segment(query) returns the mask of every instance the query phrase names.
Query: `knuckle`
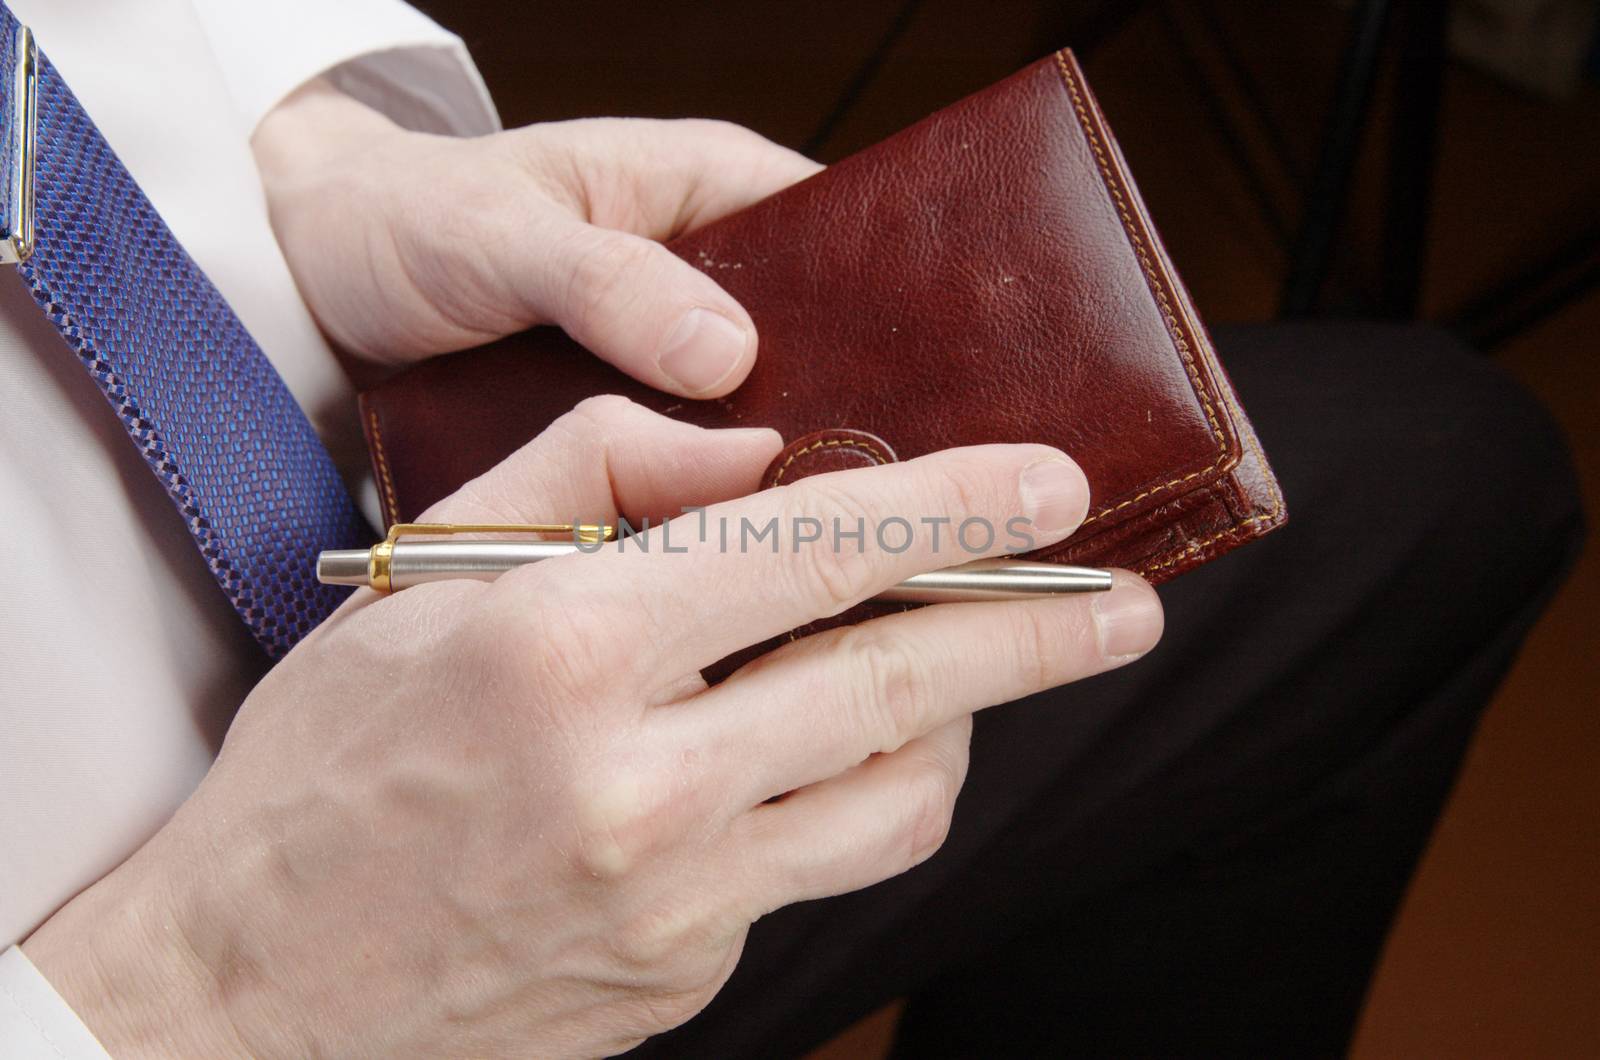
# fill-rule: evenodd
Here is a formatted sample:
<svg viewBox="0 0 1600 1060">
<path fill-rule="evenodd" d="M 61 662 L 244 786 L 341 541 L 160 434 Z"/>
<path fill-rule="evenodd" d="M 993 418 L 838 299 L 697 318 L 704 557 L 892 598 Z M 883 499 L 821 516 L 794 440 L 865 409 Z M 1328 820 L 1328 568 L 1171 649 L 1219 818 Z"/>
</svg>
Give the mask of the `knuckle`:
<svg viewBox="0 0 1600 1060">
<path fill-rule="evenodd" d="M 572 818 L 577 839 L 572 852 L 579 872 L 594 879 L 614 881 L 632 874 L 656 847 L 676 833 L 670 824 L 673 808 L 667 794 L 669 786 L 645 769 L 599 767 L 584 771 L 585 778 L 572 794 Z M 628 950 L 643 953 L 650 948 L 643 944 L 665 931 L 671 924 L 655 925 L 656 935 L 644 935 L 642 927 L 627 937 L 641 944 Z"/>
<path fill-rule="evenodd" d="M 675 144 L 687 141 L 697 143 L 703 151 L 713 152 L 713 157 L 737 157 L 742 153 L 754 152 L 770 146 L 770 141 L 755 131 L 731 121 L 711 118 L 683 118 L 674 120 L 673 132 L 681 135 L 675 136 L 671 142 Z"/>
<path fill-rule="evenodd" d="M 1053 684 L 1051 660 L 1061 658 L 1062 637 L 1060 612 L 1053 608 L 1023 607 L 1014 608 L 1014 633 L 1012 637 L 1014 665 L 1030 689 L 1043 689 Z"/>
<path fill-rule="evenodd" d="M 584 597 L 581 586 L 552 568 L 540 582 L 526 608 L 530 629 L 524 633 L 532 643 L 532 654 L 552 678 L 561 678 L 561 687 L 590 693 L 610 682 L 630 655 L 627 638 L 619 637 L 614 627 L 615 616 L 596 608 L 593 601 Z"/>
<path fill-rule="evenodd" d="M 874 562 L 872 549 L 846 547 L 833 541 L 831 531 L 835 525 L 850 529 L 863 525 L 870 538 L 876 523 L 870 507 L 852 493 L 825 482 L 804 482 L 786 510 L 785 528 L 797 525 L 800 519 L 815 519 L 825 528 L 822 537 L 803 548 L 786 550 L 793 577 L 804 599 L 814 599 L 831 612 L 841 610 L 857 601 L 870 585 Z"/>
<path fill-rule="evenodd" d="M 679 130 L 691 136 L 718 137 L 734 140 L 738 140 L 755 135 L 749 130 L 733 122 L 721 119 L 696 117 L 677 119 Z"/>
<path fill-rule="evenodd" d="M 600 235 L 585 234 L 583 244 L 575 251 L 563 302 L 565 325 L 584 334 L 588 334 L 621 311 L 637 295 L 627 293 L 642 290 L 646 285 L 639 282 L 638 274 L 649 266 L 655 255 L 653 246 L 645 241 Z"/>
<path fill-rule="evenodd" d="M 489 616 L 474 633 L 486 666 L 520 687 L 590 701 L 602 694 L 627 658 L 625 643 L 585 599 L 573 599 L 581 590 L 552 566 L 533 565 L 505 574 L 489 588 Z"/>
<path fill-rule="evenodd" d="M 993 507 L 989 500 L 994 492 L 991 473 L 987 473 L 967 460 L 945 460 L 938 463 L 931 491 L 944 509 L 944 513 L 959 519 L 989 512 Z"/>
<path fill-rule="evenodd" d="M 932 684 L 926 663 L 903 637 L 874 629 L 869 625 L 851 628 L 845 636 L 845 656 L 851 671 L 856 675 L 856 700 L 867 731 L 874 735 L 875 749 L 882 752 L 894 751 L 919 735 L 926 727 L 932 708 L 930 701 Z"/>
<path fill-rule="evenodd" d="M 868 582 L 869 563 L 861 556 L 836 549 L 812 546 L 799 553 L 796 559 L 798 577 L 806 586 L 805 598 L 816 599 L 831 614 L 851 606 L 863 593 Z"/>
<path fill-rule="evenodd" d="M 938 760 L 930 760 L 924 768 L 918 770 L 909 784 L 908 805 L 913 807 L 907 832 L 907 867 L 914 866 L 932 856 L 943 844 L 949 833 L 958 786 L 957 773 L 950 765 Z"/>
<path fill-rule="evenodd" d="M 517 499 L 501 468 L 497 467 L 464 483 L 436 510 L 430 510 L 424 518 L 455 522 L 486 521 L 513 518 Z"/>
<path fill-rule="evenodd" d="M 828 860 L 819 846 L 793 844 L 789 840 L 788 824 L 763 811 L 737 816 L 728 826 L 732 847 L 751 851 L 753 855 L 737 867 L 738 878 L 732 880 L 730 915 L 748 925 L 803 896 L 814 895 L 829 876 Z"/>
<path fill-rule="evenodd" d="M 612 959 L 629 990 L 628 1004 L 636 1011 L 628 1022 L 646 1037 L 686 1022 L 710 1003 L 727 979 L 740 949 L 748 923 L 728 925 L 725 918 L 701 912 L 704 901 L 691 898 L 674 905 L 658 904 L 650 912 L 630 922 L 609 938 Z"/>
<path fill-rule="evenodd" d="M 967 713 L 951 726 L 954 730 L 949 748 L 947 761 L 953 779 L 954 791 L 957 796 L 964 785 L 970 765 L 970 749 L 973 726 L 973 716 Z"/>
<path fill-rule="evenodd" d="M 607 432 L 629 421 L 641 407 L 631 400 L 621 395 L 613 394 L 603 394 L 585 398 L 570 411 L 557 420 L 556 425 L 571 419 L 575 432 L 586 436 L 595 433 L 591 430 L 583 430 L 584 427 L 596 427 Z"/>
<path fill-rule="evenodd" d="M 681 953 L 696 933 L 694 919 L 683 906 L 663 903 L 652 907 L 645 913 L 623 924 L 611 937 L 615 958 L 632 973 L 657 972 L 675 956 Z"/>
<path fill-rule="evenodd" d="M 676 962 L 683 970 L 661 981 L 634 987 L 625 1003 L 630 1015 L 625 1017 L 637 1035 L 632 1044 L 683 1024 L 703 1010 L 713 999 L 726 981 L 731 968 L 727 954 L 698 956 L 691 962 L 680 960 Z M 641 978 L 652 979 L 648 974 Z"/>
</svg>

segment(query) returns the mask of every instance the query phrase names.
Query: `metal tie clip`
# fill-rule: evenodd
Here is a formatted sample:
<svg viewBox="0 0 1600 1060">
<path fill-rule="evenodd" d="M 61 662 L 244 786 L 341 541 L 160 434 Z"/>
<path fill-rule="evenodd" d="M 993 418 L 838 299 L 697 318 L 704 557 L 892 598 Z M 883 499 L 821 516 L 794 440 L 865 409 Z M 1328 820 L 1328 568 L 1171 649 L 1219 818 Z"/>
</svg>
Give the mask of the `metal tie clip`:
<svg viewBox="0 0 1600 1060">
<path fill-rule="evenodd" d="M 35 247 L 35 198 L 34 175 L 37 150 L 37 105 L 38 57 L 33 35 L 27 27 L 19 25 L 14 36 L 12 54 L 14 64 L 11 108 L 4 118 L 3 142 L 4 203 L 0 205 L 0 264 L 19 264 L 26 261 Z"/>
</svg>

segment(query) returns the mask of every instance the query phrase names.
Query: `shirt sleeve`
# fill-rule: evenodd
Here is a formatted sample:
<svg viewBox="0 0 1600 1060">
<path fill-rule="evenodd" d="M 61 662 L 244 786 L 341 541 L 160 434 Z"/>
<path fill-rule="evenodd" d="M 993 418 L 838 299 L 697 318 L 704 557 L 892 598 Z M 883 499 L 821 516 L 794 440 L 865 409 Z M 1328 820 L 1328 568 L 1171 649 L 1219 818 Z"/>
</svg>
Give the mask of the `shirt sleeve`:
<svg viewBox="0 0 1600 1060">
<path fill-rule="evenodd" d="M 0 1055 L 10 1060 L 112 1060 L 101 1044 L 19 948 L 13 946 L 0 953 Z"/>
<path fill-rule="evenodd" d="M 342 90 L 381 111 L 407 129 L 445 134 L 479 135 L 499 130 L 500 121 L 488 92 L 461 39 L 399 0 L 298 0 L 191 0 L 237 107 L 250 130 L 285 96 L 315 76 L 328 75 Z"/>
</svg>

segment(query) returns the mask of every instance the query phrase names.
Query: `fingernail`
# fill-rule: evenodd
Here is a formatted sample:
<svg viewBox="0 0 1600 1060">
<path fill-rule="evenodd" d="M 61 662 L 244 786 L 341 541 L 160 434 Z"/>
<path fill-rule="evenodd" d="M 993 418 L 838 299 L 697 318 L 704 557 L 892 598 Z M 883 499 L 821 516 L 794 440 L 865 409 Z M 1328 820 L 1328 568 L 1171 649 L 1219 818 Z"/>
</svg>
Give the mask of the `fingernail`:
<svg viewBox="0 0 1600 1060">
<path fill-rule="evenodd" d="M 1154 590 L 1143 580 L 1118 572 L 1111 590 L 1093 595 L 1092 611 L 1103 656 L 1113 658 L 1141 655 L 1150 650 L 1160 638 L 1164 623 L 1163 611 Z"/>
<path fill-rule="evenodd" d="M 1057 534 L 1076 529 L 1086 515 L 1088 504 L 1087 484 L 1080 470 L 1064 458 L 1052 457 L 1033 462 L 1022 470 L 1019 489 L 1024 514 L 1036 529 L 1044 533 Z"/>
<path fill-rule="evenodd" d="M 663 372 L 688 392 L 698 393 L 710 390 L 727 378 L 741 361 L 748 343 L 748 331 L 713 310 L 697 307 L 686 312 L 666 337 L 658 363 Z"/>
</svg>

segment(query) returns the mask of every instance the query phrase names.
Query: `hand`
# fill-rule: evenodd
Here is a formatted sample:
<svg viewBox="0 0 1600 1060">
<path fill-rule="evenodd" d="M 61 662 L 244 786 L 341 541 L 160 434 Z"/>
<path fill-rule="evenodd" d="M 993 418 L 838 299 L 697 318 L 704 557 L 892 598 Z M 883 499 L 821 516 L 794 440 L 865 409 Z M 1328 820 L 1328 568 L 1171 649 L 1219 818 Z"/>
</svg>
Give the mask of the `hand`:
<svg viewBox="0 0 1600 1060">
<path fill-rule="evenodd" d="M 891 516 L 1030 521 L 1040 546 L 1065 537 L 1084 517 L 1089 492 L 1079 469 L 1054 449 L 1031 445 L 971 447 L 875 468 L 832 473 L 747 496 L 781 442 L 770 430 L 704 432 L 613 397 L 590 400 L 426 517 L 463 522 L 521 522 L 553 512 L 596 519 L 672 515 L 683 505 L 710 504 L 708 544 L 679 522 L 672 553 L 611 548 L 522 567 L 490 583 L 444 581 L 381 598 L 363 589 L 269 673 L 243 706 L 213 770 L 168 826 L 123 866 L 65 907 L 27 942 L 24 949 L 115 1055 L 589 1055 L 616 1052 L 686 1020 L 706 1005 L 733 969 L 750 923 L 778 906 L 864 887 L 910 868 L 940 847 L 965 773 L 971 712 L 1118 665 L 1149 649 L 1161 633 L 1161 607 L 1146 583 L 1120 571 L 1111 593 L 1020 602 L 939 604 L 790 642 L 708 690 L 699 670 L 731 654 L 958 558 L 921 532 L 903 552 L 818 542 L 802 548 L 718 549 L 717 519 L 876 526 Z"/>
<path fill-rule="evenodd" d="M 478 345 L 539 323 L 556 323 L 594 353 L 651 386 L 694 398 L 725 394 L 743 380 L 755 361 L 756 331 L 746 311 L 711 279 L 656 243 L 695 228 L 816 172 L 820 166 L 741 127 L 719 122 L 600 119 L 542 124 L 470 140 L 408 132 L 320 80 L 279 105 L 260 125 L 253 140 L 275 231 L 301 292 L 323 330 L 344 350 L 379 365 L 402 365 L 433 354 Z"/>
</svg>

